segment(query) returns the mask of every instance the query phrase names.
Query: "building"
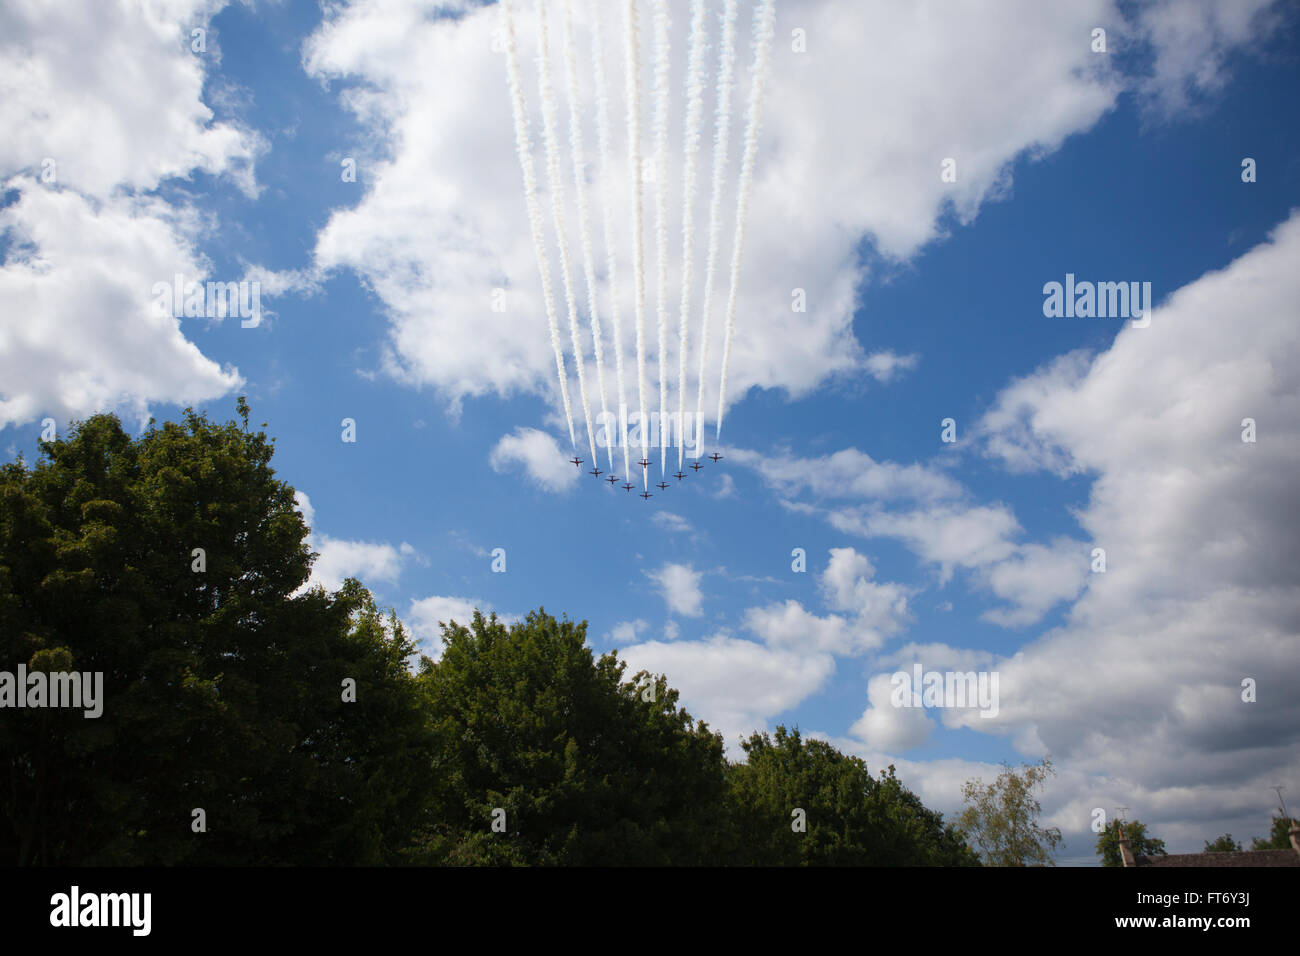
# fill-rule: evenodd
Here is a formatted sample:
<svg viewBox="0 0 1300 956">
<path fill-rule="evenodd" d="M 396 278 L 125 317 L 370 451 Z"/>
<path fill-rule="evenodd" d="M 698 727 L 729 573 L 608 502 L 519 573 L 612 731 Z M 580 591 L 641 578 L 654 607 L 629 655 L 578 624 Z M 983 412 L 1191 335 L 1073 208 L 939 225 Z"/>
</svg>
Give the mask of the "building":
<svg viewBox="0 0 1300 956">
<path fill-rule="evenodd" d="M 1119 845 L 1124 867 L 1263 867 L 1283 866 L 1300 867 L 1300 824 L 1293 820 L 1289 833 L 1291 849 L 1278 849 L 1251 851 L 1203 852 L 1150 857 L 1133 855 L 1130 842 L 1123 829 L 1123 824 L 1119 824 Z"/>
</svg>

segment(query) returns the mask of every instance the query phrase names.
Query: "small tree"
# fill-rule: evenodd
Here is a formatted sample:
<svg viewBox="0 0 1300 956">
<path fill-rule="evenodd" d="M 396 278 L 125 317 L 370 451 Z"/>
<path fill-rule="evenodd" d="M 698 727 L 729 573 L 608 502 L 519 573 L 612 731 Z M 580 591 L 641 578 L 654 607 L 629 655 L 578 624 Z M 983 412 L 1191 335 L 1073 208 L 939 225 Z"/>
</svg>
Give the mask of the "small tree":
<svg viewBox="0 0 1300 956">
<path fill-rule="evenodd" d="M 1281 815 L 1273 817 L 1271 830 L 1268 837 L 1256 837 L 1252 839 L 1251 851 L 1274 849 L 1291 849 L 1289 833 L 1293 820 Z"/>
<path fill-rule="evenodd" d="M 1148 856 L 1167 855 L 1164 841 L 1148 835 L 1145 825 L 1135 819 L 1122 824 L 1124 835 L 1128 837 L 1131 849 L 1135 856 Z M 1099 835 L 1096 846 L 1096 852 L 1102 859 L 1102 867 L 1122 867 L 1123 863 L 1119 842 L 1120 821 L 1111 820 Z"/>
<path fill-rule="evenodd" d="M 995 782 L 986 785 L 982 779 L 970 780 L 963 785 L 963 798 L 967 805 L 958 818 L 958 826 L 968 834 L 980 851 L 986 865 L 1005 866 L 1055 865 L 1050 856 L 1062 838 L 1058 827 L 1043 828 L 1037 823 L 1042 808 L 1034 792 L 1044 785 L 1047 776 L 1056 774 L 1049 758 L 1045 758 L 1037 765 L 1025 764 L 1019 773 L 1005 763 Z"/>
<path fill-rule="evenodd" d="M 1223 852 L 1235 852 L 1240 851 L 1244 848 L 1239 841 L 1234 841 L 1231 834 L 1225 834 L 1212 841 L 1205 841 L 1204 852 L 1210 853 Z"/>
</svg>

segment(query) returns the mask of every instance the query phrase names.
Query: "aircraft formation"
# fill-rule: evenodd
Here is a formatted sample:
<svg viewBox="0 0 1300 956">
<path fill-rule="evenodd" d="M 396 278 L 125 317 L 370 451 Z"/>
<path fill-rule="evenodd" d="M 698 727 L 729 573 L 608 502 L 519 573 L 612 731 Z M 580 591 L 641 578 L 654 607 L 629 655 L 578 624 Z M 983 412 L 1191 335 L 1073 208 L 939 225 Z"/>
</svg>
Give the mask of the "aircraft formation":
<svg viewBox="0 0 1300 956">
<path fill-rule="evenodd" d="M 648 472 L 651 462 L 645 457 L 635 463 L 643 469 L 643 486 L 645 490 L 638 496 L 647 501 L 655 496 L 647 490 L 650 485 Z M 576 454 L 569 460 L 580 472 L 585 461 Z M 619 476 L 610 473 L 603 480 L 612 486 L 619 485 Z M 725 456 L 715 452 L 705 457 L 715 464 L 722 460 Z M 662 493 L 673 485 L 662 480 L 654 485 Z M 697 460 L 688 466 L 697 473 L 705 467 Z M 672 475 L 679 483 L 689 475 L 680 470 Z M 625 491 L 632 492 L 636 486 L 630 481 L 624 481 L 622 486 Z M 587 473 L 598 478 L 605 474 L 596 466 Z"/>
</svg>

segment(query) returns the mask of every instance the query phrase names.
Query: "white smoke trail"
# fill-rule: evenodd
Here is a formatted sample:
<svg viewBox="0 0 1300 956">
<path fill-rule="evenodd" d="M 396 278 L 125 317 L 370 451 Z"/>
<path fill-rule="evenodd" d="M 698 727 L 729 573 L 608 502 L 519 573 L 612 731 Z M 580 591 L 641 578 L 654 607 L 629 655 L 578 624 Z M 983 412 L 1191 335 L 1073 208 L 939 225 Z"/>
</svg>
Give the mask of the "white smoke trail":
<svg viewBox="0 0 1300 956">
<path fill-rule="evenodd" d="M 526 121 L 513 19 L 513 5 L 511 0 L 504 0 L 502 5 L 506 37 L 507 78 L 511 99 L 517 152 L 521 166 L 530 231 L 539 270 L 544 301 L 556 363 L 559 387 L 571 441 L 571 447 L 576 448 L 574 421 L 567 388 L 567 377 L 559 335 L 549 265 L 549 259 L 545 245 L 532 156 L 532 149 Z"/>
<path fill-rule="evenodd" d="M 705 0 L 693 0 L 690 28 L 686 94 L 687 105 L 683 145 L 685 153 L 683 175 L 683 241 L 679 339 L 679 410 L 677 418 L 679 456 L 678 469 L 680 474 L 684 461 L 684 422 L 686 391 L 688 328 L 694 265 L 693 222 L 696 191 L 696 161 L 699 146 L 704 82 L 703 62 L 706 39 Z"/>
<path fill-rule="evenodd" d="M 725 0 L 722 22 L 722 38 L 717 86 L 713 167 L 713 177 L 706 272 L 703 296 L 703 312 L 700 351 L 696 431 L 696 458 L 703 454 L 703 397 L 704 375 L 707 358 L 709 327 L 719 237 L 723 183 L 726 165 L 730 120 L 730 103 L 734 76 L 736 0 Z"/>
<path fill-rule="evenodd" d="M 585 386 L 584 366 L 578 324 L 576 303 L 573 291 L 567 237 L 563 217 L 564 195 L 555 130 L 556 103 L 552 86 L 546 13 L 546 0 L 536 0 L 539 50 L 538 55 L 538 73 L 543 116 L 543 130 L 548 172 L 548 182 L 563 282 L 568 310 L 571 337 L 592 461 L 596 459 L 594 433 L 591 424 L 590 408 Z"/>
<path fill-rule="evenodd" d="M 646 381 L 644 344 L 645 306 L 645 286 L 642 226 L 642 201 L 640 140 L 640 86 L 636 0 L 625 0 L 625 22 L 627 125 L 631 171 L 633 210 L 633 259 L 635 286 L 635 311 L 642 460 L 646 459 L 648 448 L 648 435 L 645 400 Z M 643 487 L 648 481 L 648 469 L 643 468 Z"/>
<path fill-rule="evenodd" d="M 579 91 L 573 43 L 572 26 L 573 0 L 565 0 L 563 24 L 563 45 L 568 93 L 570 142 L 578 207 L 578 216 L 589 313 L 594 345 L 602 421 L 607 423 L 607 440 L 612 432 L 608 425 L 609 419 L 603 363 L 603 347 L 596 288 L 596 281 L 589 221 L 589 207 L 586 182 L 586 167 L 579 106 Z M 613 444 L 607 441 L 608 468 L 613 471 Z M 598 468 L 593 459 L 593 470 Z"/>
<path fill-rule="evenodd" d="M 622 412 L 626 405 L 623 362 L 624 354 L 621 336 L 620 301 L 617 277 L 615 245 L 613 239 L 613 204 L 610 187 L 611 176 L 609 122 L 609 102 L 604 60 L 602 11 L 607 0 L 592 0 L 591 9 L 593 70 L 596 95 L 597 136 L 602 190 L 603 234 L 606 251 L 606 263 L 610 293 L 610 316 L 613 333 L 618 392 L 620 444 L 623 450 L 625 476 L 630 474 L 630 458 Z"/>
<path fill-rule="evenodd" d="M 655 63 L 654 74 L 655 102 L 654 125 L 656 193 L 657 309 L 659 390 L 659 419 L 661 479 L 666 468 L 667 434 L 667 312 L 668 306 L 666 201 L 667 197 L 667 149 L 669 90 L 669 24 L 667 0 L 656 0 L 654 7 Z"/>
<path fill-rule="evenodd" d="M 727 373 L 734 326 L 740 265 L 765 91 L 765 82 L 769 66 L 771 45 L 773 34 L 774 0 L 763 0 L 762 8 L 755 12 L 753 34 L 754 48 L 754 61 L 746 123 L 745 148 L 741 166 L 730 275 L 730 286 L 726 311 L 726 321 L 720 383 L 716 438 L 720 438 L 725 401 Z"/>
</svg>

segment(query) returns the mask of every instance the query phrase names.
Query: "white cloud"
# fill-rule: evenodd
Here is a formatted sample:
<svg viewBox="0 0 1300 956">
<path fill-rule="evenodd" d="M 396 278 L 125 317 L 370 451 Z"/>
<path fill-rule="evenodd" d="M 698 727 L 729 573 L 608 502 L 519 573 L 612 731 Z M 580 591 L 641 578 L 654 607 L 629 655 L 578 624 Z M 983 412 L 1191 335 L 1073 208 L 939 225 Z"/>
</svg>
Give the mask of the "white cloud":
<svg viewBox="0 0 1300 956">
<path fill-rule="evenodd" d="M 146 191 L 173 177 L 187 178 L 195 171 L 229 175 L 250 195 L 256 192 L 251 165 L 261 145 L 256 135 L 227 121 L 218 123 L 202 99 L 206 57 L 190 52 L 188 36 L 226 4 L 217 0 L 170 0 L 164 5 L 67 0 L 60 3 L 19 2 L 0 9 L 0 124 L 7 132 L 0 140 L 0 176 L 38 166 L 47 157 L 55 160 L 58 184 L 102 200 L 121 191 Z"/>
<path fill-rule="evenodd" d="M 368 587 L 373 588 L 375 582 L 396 583 L 403 565 L 403 554 L 389 543 L 335 539 L 324 535 L 316 535 L 313 546 L 319 555 L 313 567 L 311 585 L 320 584 L 330 591 L 338 590 L 346 577 L 355 577 Z"/>
<path fill-rule="evenodd" d="M 338 590 L 347 577 L 355 577 L 372 590 L 375 582 L 395 583 L 400 575 L 404 562 L 416 556 L 415 548 L 404 542 L 398 547 L 382 542 L 367 542 L 332 538 L 314 529 L 315 511 L 307 494 L 299 490 L 295 494 L 295 501 L 309 528 L 308 547 L 318 555 L 312 567 L 311 576 L 303 590 L 319 585 L 331 592 Z"/>
<path fill-rule="evenodd" d="M 64 420 L 104 410 L 124 410 L 144 423 L 151 403 L 198 404 L 228 393 L 243 383 L 238 373 L 203 356 L 176 318 L 154 314 L 152 287 L 180 273 L 193 282 L 208 278 L 209 266 L 196 251 L 197 240 L 214 225 L 194 210 L 143 195 L 164 182 L 199 171 L 228 176 L 249 196 L 257 192 L 251 165 L 262 144 L 256 135 L 214 116 L 202 99 L 206 62 L 183 42 L 192 28 L 206 26 L 220 2 L 175 0 L 165 5 L 70 3 L 18 3 L 0 9 L 0 139 L 0 181 L 18 196 L 0 214 L 0 228 L 11 241 L 0 275 L 0 428 L 50 414 Z"/>
<path fill-rule="evenodd" d="M 728 400 L 736 402 L 756 386 L 804 396 L 838 375 L 867 374 L 890 379 L 912 360 L 883 350 L 868 356 L 851 328 L 858 290 L 871 267 L 859 253 L 864 236 L 890 261 L 905 260 L 1010 192 L 1013 163 L 1047 155 L 1110 111 L 1126 87 L 1170 89 L 1189 81 L 1207 85 L 1224 57 L 1262 28 L 1245 14 L 1198 2 L 1198 16 L 1153 11 L 1130 25 L 1112 0 L 1083 0 L 1063 6 L 1028 0 L 954 6 L 940 0 L 899 5 L 790 0 L 779 8 L 778 37 L 797 23 L 813 44 L 807 54 L 774 44 L 737 308 L 745 323 L 733 341 Z M 324 82 L 347 80 L 342 102 L 373 130 L 376 154 L 366 161 L 366 194 L 355 207 L 336 212 L 317 238 L 316 266 L 355 269 L 383 301 L 390 324 L 384 369 L 400 381 L 437 388 L 454 412 L 464 397 L 539 392 L 558 405 L 558 392 L 516 158 L 503 55 L 492 51 L 500 5 L 458 5 L 453 16 L 437 16 L 446 4 L 358 0 L 332 7 L 304 48 L 304 68 Z M 1091 52 L 1091 30 L 1109 24 L 1114 43 L 1127 31 L 1151 39 L 1157 78 L 1121 76 L 1117 57 Z M 593 86 L 584 16 L 576 29 L 594 230 L 600 242 L 602 188 L 595 153 Z M 516 19 L 524 90 L 540 154 L 534 18 L 524 7 Z M 687 16 L 673 19 L 669 153 L 681 156 L 683 55 Z M 742 18 L 731 157 L 740 156 L 742 97 L 748 85 L 747 22 Z M 681 170 L 673 166 L 668 182 L 667 235 L 681 234 Z M 621 113 L 612 17 L 606 47 L 616 120 Z M 566 226 L 574 259 L 580 259 L 571 182 L 567 183 Z M 631 221 L 629 190 L 616 189 L 611 214 L 620 227 Z M 628 181 L 620 132 L 615 128 L 614 176 Z M 624 229 L 617 239 L 623 278 L 629 279 L 630 242 Z M 942 182 L 938 165 L 946 156 L 958 160 L 956 182 Z M 658 368 L 651 348 L 648 401 L 657 407 Z M 789 305 L 794 287 L 809 292 L 808 311 L 795 313 Z M 633 315 L 631 281 L 619 291 L 621 315 Z M 551 266 L 561 319 L 565 310 L 553 248 Z M 730 236 L 734 198 L 728 194 L 722 235 Z M 507 290 L 505 311 L 492 310 L 493 289 Z M 676 253 L 668 275 L 670 289 L 681 285 Z M 712 378 L 705 390 L 705 409 L 718 407 Z M 889 37 L 862 56 L 862 37 Z M 706 130 L 700 165 L 707 175 L 711 147 Z M 561 103 L 558 132 L 567 147 L 567 117 Z M 688 367 L 695 368 L 697 333 L 689 341 Z M 606 307 L 611 299 L 602 269 L 599 294 Z M 580 262 L 575 262 L 574 283 L 585 297 Z M 569 388 L 582 426 L 571 362 Z M 589 328 L 582 330 L 584 352 L 592 358 Z M 606 329 L 605 355 L 613 363 L 611 330 Z M 871 116 L 871 123 L 843 122 L 847 115 Z M 1178 23 L 1199 19 L 1204 25 L 1189 31 Z M 558 23 L 551 36 L 558 60 Z"/>
<path fill-rule="evenodd" d="M 448 596 L 431 596 L 412 600 L 405 621 L 420 644 L 420 652 L 435 660 L 440 660 L 444 649 L 441 624 L 453 623 L 467 627 L 472 624 L 474 611 L 479 609 L 486 618 L 494 611 L 492 605 L 480 599 Z M 498 619 L 507 625 L 517 620 L 514 616 L 498 614 Z"/>
<path fill-rule="evenodd" d="M 713 729 L 722 731 L 730 753 L 735 757 L 737 737 L 766 728 L 768 720 L 792 708 L 822 688 L 834 669 L 834 658 L 825 654 L 800 654 L 726 636 L 716 636 L 702 641 L 649 642 L 620 649 L 620 656 L 629 661 L 629 674 L 642 669 L 667 675 L 670 685 L 680 691 L 682 703 L 694 716 L 706 720 Z"/>
<path fill-rule="evenodd" d="M 891 702 L 892 686 L 890 673 L 874 675 L 867 683 L 868 706 L 861 716 L 849 729 L 849 733 L 876 750 L 908 750 L 925 744 L 930 738 L 934 725 L 924 708 L 908 707 L 894 707 Z"/>
<path fill-rule="evenodd" d="M 830 513 L 831 524 L 839 530 L 869 537 L 893 537 L 901 540 L 925 560 L 940 565 L 942 579 L 947 581 L 957 567 L 972 568 L 1003 560 L 1014 554 L 1015 548 L 1010 539 L 1021 529 L 1010 508 L 1002 504 L 973 506 L 944 504 L 905 512 L 888 512 L 871 508 L 849 508 Z"/>
<path fill-rule="evenodd" d="M 801 1 L 781 6 L 781 23 L 798 23 L 816 42 L 816 55 L 793 54 L 786 43 L 775 44 L 738 303 L 745 325 L 734 341 L 728 391 L 733 400 L 756 386 L 805 395 L 834 375 L 855 372 L 886 374 L 884 357 L 869 360 L 851 331 L 856 289 L 865 274 L 857 245 L 868 234 L 888 257 L 906 258 L 943 233 L 938 221 L 950 212 L 969 223 L 983 203 L 1006 193 L 1009 163 L 1025 152 L 1050 152 L 1070 134 L 1091 126 L 1114 102 L 1120 84 L 1080 40 L 1111 6 L 1097 0 L 1050 11 L 1033 2 L 955 8 L 945 4 L 897 7 Z M 491 52 L 500 10 L 472 7 L 455 17 L 431 18 L 437 5 L 370 0 L 332 9 L 303 52 L 307 71 L 325 80 L 349 80 L 344 101 L 392 151 L 367 163 L 367 193 L 356 207 L 336 213 L 317 238 L 317 265 L 356 269 L 382 299 L 391 322 L 386 370 L 402 381 L 435 386 L 453 407 L 465 396 L 542 392 L 555 401 L 554 369 L 521 191 L 502 56 Z M 521 14 L 517 20 L 522 63 L 531 68 L 535 46 L 533 17 Z M 680 170 L 670 177 L 667 233 L 680 236 Z M 681 97 L 673 96 L 669 152 L 680 156 Z M 941 183 L 936 158 L 961 157 L 958 183 Z M 807 312 L 794 314 L 787 305 L 792 287 L 815 290 Z M 525 97 L 536 111 L 536 70 L 524 68 Z M 615 223 L 629 223 L 626 190 L 616 191 Z M 863 36 L 890 36 L 870 57 L 860 55 Z M 747 89 L 749 51 L 741 46 L 737 89 Z M 583 116 L 592 116 L 592 82 L 583 70 Z M 673 23 L 673 49 L 683 50 L 687 17 Z M 491 310 L 492 288 L 507 289 L 505 312 Z M 731 155 L 738 158 L 743 125 L 738 104 Z M 632 316 L 630 281 L 622 289 L 621 315 Z M 588 62 L 586 29 L 577 28 L 580 63 Z M 676 56 L 671 88 L 681 90 L 682 57 Z M 594 177 L 594 128 L 584 130 Z M 874 117 L 870 124 L 842 122 L 849 113 Z M 674 261 L 668 283 L 677 288 L 681 264 Z M 711 381 L 704 406 L 718 405 Z M 653 355 L 648 372 L 655 405 Z M 619 248 L 626 279 L 628 250 Z M 708 171 L 707 134 L 701 164 Z M 570 208 L 569 235 L 578 233 Z M 794 184 L 818 182 L 813 192 Z"/>
<path fill-rule="evenodd" d="M 1272 238 L 1225 267 L 1176 291 L 1145 328 L 1124 327 L 1106 352 L 1063 371 L 1059 362 L 1008 388 L 983 422 L 990 450 L 1014 464 L 1093 475 L 1089 500 L 1076 516 L 1092 540 L 1106 549 L 1107 571 L 1086 576 L 1086 588 L 1063 624 L 1001 663 L 1001 715 L 989 723 L 1028 752 L 1053 752 L 1080 770 L 1106 778 L 1131 808 L 1144 796 L 1143 822 L 1175 824 L 1238 815 L 1247 793 L 1262 801 L 1279 770 L 1300 761 L 1300 701 L 1285 689 L 1300 683 L 1300 616 L 1300 491 L 1300 340 L 1295 333 L 1295 303 L 1300 300 L 1300 219 L 1298 213 L 1276 228 Z M 1241 681 L 1249 676 L 1260 683 L 1257 703 L 1241 701 Z M 1242 421 L 1249 416 L 1259 424 L 1256 443 L 1242 442 Z M 1009 593 L 1031 586 L 1003 581 Z"/>
<path fill-rule="evenodd" d="M 202 274 L 190 243 L 196 223 L 157 200 L 117 199 L 96 203 L 68 190 L 49 190 L 27 183 L 16 202 L 0 211 L 0 231 L 8 231 L 15 242 L 0 270 L 0 425 L 27 423 L 48 412 L 63 421 L 114 408 L 125 409 L 143 424 L 151 402 L 198 404 L 225 394 L 244 383 L 241 375 L 206 358 L 187 337 L 181 326 L 210 321 L 161 315 L 153 308 L 153 283 L 172 281 L 173 273 Z"/>
<path fill-rule="evenodd" d="M 821 577 L 821 589 L 829 606 L 850 616 L 835 614 L 818 616 L 793 599 L 747 610 L 743 621 L 746 627 L 772 646 L 839 655 L 861 653 L 881 646 L 887 638 L 900 632 L 910 616 L 908 609 L 909 591 L 898 584 L 872 581 L 875 571 L 868 559 L 851 548 L 831 549 L 827 566 Z"/>
<path fill-rule="evenodd" d="M 703 596 L 700 584 L 702 573 L 694 570 L 691 566 L 677 563 L 665 563 L 660 569 L 646 573 L 659 587 L 670 612 L 688 617 L 696 617 L 701 616 Z"/>
<path fill-rule="evenodd" d="M 864 364 L 867 372 L 879 382 L 886 384 L 892 381 L 902 373 L 914 369 L 918 363 L 920 357 L 916 354 L 900 355 L 890 350 L 885 350 L 871 354 L 867 357 Z"/>
<path fill-rule="evenodd" d="M 873 581 L 875 570 L 869 559 L 852 548 L 833 548 L 821 581 L 822 589 L 832 607 L 855 614 L 859 626 L 867 629 L 883 638 L 899 631 L 909 616 L 908 606 L 909 590 L 895 583 Z"/>
<path fill-rule="evenodd" d="M 692 524 L 686 519 L 675 513 L 667 511 L 658 511 L 651 517 L 654 523 L 673 533 L 679 533 L 693 530 Z"/>
<path fill-rule="evenodd" d="M 1229 79 L 1227 64 L 1230 52 L 1269 34 L 1283 5 L 1270 0 L 1235 0 L 1227 4 L 1215 0 L 1157 0 L 1141 8 L 1138 18 L 1139 33 L 1152 45 L 1155 52 L 1149 75 L 1138 85 L 1139 92 L 1147 103 L 1167 115 L 1188 109 L 1201 98 L 1219 91 Z"/>
<path fill-rule="evenodd" d="M 821 617 L 806 610 L 799 601 L 788 599 L 784 602 L 747 609 L 743 625 L 769 645 L 791 649 L 833 653 L 850 653 L 876 646 L 870 635 L 859 635 L 847 619 L 837 615 Z"/>
<path fill-rule="evenodd" d="M 632 621 L 617 622 L 606 637 L 610 642 L 620 645 L 634 644 L 649 625 L 644 619 L 637 619 Z"/>
<path fill-rule="evenodd" d="M 530 478 L 546 490 L 554 492 L 567 492 L 577 485 L 578 470 L 567 460 L 553 436 L 536 429 L 520 427 L 514 433 L 503 436 L 492 450 L 489 461 L 494 470 L 503 472 L 514 466 L 521 465 Z"/>
<path fill-rule="evenodd" d="M 989 567 L 984 573 L 985 583 L 996 595 L 1011 602 L 1013 607 L 993 609 L 982 615 L 988 620 L 1007 627 L 1024 626 L 1036 622 L 1049 610 L 1061 601 L 1072 601 L 1084 588 L 1089 571 L 1089 549 L 1079 542 L 1066 538 L 1058 538 L 1049 546 L 1030 544 L 1018 546 L 1013 557 Z"/>
<path fill-rule="evenodd" d="M 848 498 L 939 500 L 959 497 L 964 493 L 959 484 L 937 469 L 920 464 L 905 465 L 874 460 L 870 455 L 855 448 L 846 448 L 823 457 L 799 458 L 792 455 L 732 448 L 727 450 L 728 457 L 737 463 L 755 470 L 768 486 L 787 496 L 806 492 L 823 499 Z"/>
</svg>

